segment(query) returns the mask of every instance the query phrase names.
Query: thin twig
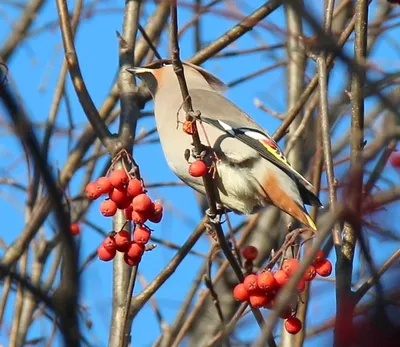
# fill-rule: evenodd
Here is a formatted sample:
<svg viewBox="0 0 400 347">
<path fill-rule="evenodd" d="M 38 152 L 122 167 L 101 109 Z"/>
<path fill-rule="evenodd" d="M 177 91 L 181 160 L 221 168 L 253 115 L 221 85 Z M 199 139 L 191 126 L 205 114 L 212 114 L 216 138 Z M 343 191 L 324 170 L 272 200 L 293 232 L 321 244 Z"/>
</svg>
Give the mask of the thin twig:
<svg viewBox="0 0 400 347">
<path fill-rule="evenodd" d="M 281 0 L 270 0 L 263 5 L 258 8 L 252 13 L 232 28 L 226 32 L 217 39 L 197 53 L 191 58 L 188 61 L 195 64 L 200 64 L 207 60 L 209 57 L 213 56 L 220 51 L 252 29 L 261 21 L 281 6 L 282 2 Z"/>
<path fill-rule="evenodd" d="M 376 283 L 376 278 L 377 277 L 373 276 L 372 277 L 362 284 L 355 293 L 356 304 L 357 303 L 364 297 L 364 296 Z M 398 249 L 389 257 L 377 272 L 378 279 L 393 265 L 393 264 L 399 260 L 400 256 L 400 249 Z"/>
<path fill-rule="evenodd" d="M 79 284 L 77 261 L 78 257 L 74 241 L 69 229 L 70 224 L 70 220 L 62 203 L 63 199 L 63 195 L 56 183 L 46 161 L 42 158 L 39 144 L 32 127 L 32 125 L 25 112 L 20 106 L 19 102 L 6 86 L 3 89 L 0 97 L 14 125 L 16 133 L 23 143 L 29 150 L 31 156 L 38 168 L 48 194 L 48 200 L 55 213 L 59 232 L 63 243 L 64 257 L 64 272 L 60 282 L 59 291 L 60 295 L 54 300 L 54 304 L 56 311 L 60 318 L 60 323 L 65 343 L 70 346 L 79 346 L 79 327 L 77 313 L 77 303 Z M 6 253 L 3 258 L 1 264 L 4 268 L 10 268 L 7 266 Z M 18 254 L 21 254 L 25 248 L 13 251 Z M 16 255 L 11 254 L 11 258 Z"/>
<path fill-rule="evenodd" d="M 5 40 L 3 45 L 0 50 L 0 59 L 6 62 L 10 59 L 18 46 L 23 41 L 27 38 L 27 32 L 30 28 L 37 14 L 41 9 L 46 2 L 45 0 L 32 0 L 25 4 L 24 5 L 24 10 L 22 14 L 15 22 L 13 26 L 12 34 Z"/>
<path fill-rule="evenodd" d="M 279 62 L 274 64 L 270 66 L 263 68 L 239 78 L 236 79 L 228 83 L 227 82 L 227 87 L 230 88 L 234 87 L 244 82 L 246 82 L 265 73 L 276 69 L 277 68 L 282 67 L 287 65 L 287 61 L 281 61 Z"/>
<path fill-rule="evenodd" d="M 322 143 L 327 176 L 329 195 L 329 202 L 333 212 L 336 212 L 336 203 L 337 199 L 336 192 L 336 180 L 333 167 L 332 150 L 331 146 L 329 117 L 328 112 L 328 73 L 326 52 L 322 50 L 317 59 L 318 78 L 319 90 L 319 108 L 320 108 Z M 330 35 L 332 22 L 332 17 L 334 6 L 334 0 L 329 0 L 325 12 L 324 30 Z M 332 231 L 333 239 L 337 252 L 339 252 L 339 248 L 341 244 L 340 233 L 340 229 L 338 224 L 336 224 Z"/>
<path fill-rule="evenodd" d="M 189 329 L 196 319 L 207 299 L 210 293 L 209 291 L 205 291 L 199 298 L 188 317 L 186 319 L 184 323 L 180 327 L 180 329 L 176 335 L 174 342 L 171 346 L 177 347 Z M 243 243 L 247 237 L 253 230 L 256 224 L 259 220 L 259 215 L 255 215 L 250 221 L 242 233 L 241 238 L 238 242 L 238 247 L 241 247 Z M 225 272 L 230 264 L 228 260 L 225 260 L 218 270 L 216 274 L 213 279 L 213 285 L 215 285 Z"/>
<path fill-rule="evenodd" d="M 233 331 L 236 326 L 236 325 L 239 320 L 243 315 L 245 311 L 248 306 L 248 303 L 242 303 L 232 318 L 227 324 L 224 329 L 219 331 L 212 339 L 207 345 L 207 347 L 217 346 L 220 341 L 224 339 L 226 337 Z"/>
<path fill-rule="evenodd" d="M 296 117 L 314 91 L 318 84 L 319 75 L 315 75 L 306 87 L 303 92 L 295 106 L 293 106 L 286 116 L 285 119 L 275 132 L 273 135 L 274 141 L 279 141 L 285 134 L 288 128 L 293 121 Z M 354 16 L 347 26 L 343 31 L 339 38 L 337 45 L 341 49 L 347 41 L 354 29 L 355 22 L 355 18 Z M 329 70 L 333 67 L 333 63 L 335 59 L 335 54 L 330 54 L 326 61 L 327 69 Z"/>
<path fill-rule="evenodd" d="M 74 87 L 77 95 L 87 117 L 99 138 L 110 153 L 116 153 L 120 150 L 111 145 L 111 134 L 97 110 L 91 98 L 87 89 L 80 70 L 78 58 L 75 49 L 73 32 L 72 31 L 67 4 L 65 0 L 57 0 L 57 5 L 65 53 L 65 57 Z"/>
<path fill-rule="evenodd" d="M 149 299 L 174 272 L 179 265 L 189 252 L 194 245 L 204 232 L 205 228 L 204 223 L 206 219 L 204 218 L 199 224 L 177 253 L 166 266 L 160 274 L 141 292 L 132 299 L 131 304 L 129 310 L 129 314 L 130 318 L 133 318 Z"/>
</svg>

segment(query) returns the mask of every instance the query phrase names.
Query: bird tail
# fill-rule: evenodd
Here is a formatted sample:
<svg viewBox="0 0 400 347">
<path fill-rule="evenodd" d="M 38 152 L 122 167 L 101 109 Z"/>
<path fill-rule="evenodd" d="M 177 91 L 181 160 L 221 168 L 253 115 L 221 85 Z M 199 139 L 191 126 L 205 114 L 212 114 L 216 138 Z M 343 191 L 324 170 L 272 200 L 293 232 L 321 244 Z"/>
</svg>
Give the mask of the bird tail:
<svg viewBox="0 0 400 347">
<path fill-rule="evenodd" d="M 308 226 L 314 230 L 315 232 L 317 229 L 316 225 L 315 223 L 311 217 L 310 217 L 306 211 L 305 210 L 304 214 L 307 221 Z"/>
</svg>

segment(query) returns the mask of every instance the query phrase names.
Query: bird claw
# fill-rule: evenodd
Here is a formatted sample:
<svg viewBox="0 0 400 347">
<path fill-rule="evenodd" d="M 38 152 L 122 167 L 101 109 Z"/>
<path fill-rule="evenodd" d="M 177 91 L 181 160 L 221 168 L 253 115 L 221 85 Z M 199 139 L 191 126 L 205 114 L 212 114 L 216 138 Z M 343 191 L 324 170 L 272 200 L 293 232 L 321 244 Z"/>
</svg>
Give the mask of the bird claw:
<svg viewBox="0 0 400 347">
<path fill-rule="evenodd" d="M 223 207 L 220 206 L 222 205 L 217 204 L 217 208 L 216 213 L 211 213 L 210 209 L 207 209 L 205 213 L 206 213 L 207 216 L 209 221 L 214 224 L 222 224 L 221 219 L 222 221 L 222 215 L 224 212 L 225 211 Z"/>
<path fill-rule="evenodd" d="M 187 114 L 187 116 L 192 119 L 188 119 L 190 120 L 195 120 L 200 118 L 201 114 L 202 113 L 198 110 L 195 111 L 188 111 Z"/>
</svg>

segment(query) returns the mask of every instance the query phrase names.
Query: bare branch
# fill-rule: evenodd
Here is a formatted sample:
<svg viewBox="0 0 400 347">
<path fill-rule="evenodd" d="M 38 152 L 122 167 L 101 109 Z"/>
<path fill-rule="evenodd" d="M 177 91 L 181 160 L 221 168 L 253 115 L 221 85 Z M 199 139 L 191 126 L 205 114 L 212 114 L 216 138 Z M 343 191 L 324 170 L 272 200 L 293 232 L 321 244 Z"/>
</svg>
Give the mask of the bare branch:
<svg viewBox="0 0 400 347">
<path fill-rule="evenodd" d="M 4 62 L 8 61 L 15 51 L 18 45 L 26 38 L 26 34 L 33 22 L 37 13 L 41 10 L 42 6 L 47 2 L 44 0 L 32 0 L 25 4 L 24 5 L 24 10 L 20 18 L 17 19 L 13 28 L 12 34 L 5 41 L 3 45 L 0 49 L 0 57 Z"/>
</svg>

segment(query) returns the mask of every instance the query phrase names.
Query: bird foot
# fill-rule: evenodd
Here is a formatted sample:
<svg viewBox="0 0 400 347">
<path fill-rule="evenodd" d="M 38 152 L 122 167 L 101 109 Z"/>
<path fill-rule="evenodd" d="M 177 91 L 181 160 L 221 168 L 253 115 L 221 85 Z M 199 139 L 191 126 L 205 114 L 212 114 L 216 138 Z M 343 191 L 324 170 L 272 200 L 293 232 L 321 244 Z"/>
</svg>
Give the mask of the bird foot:
<svg viewBox="0 0 400 347">
<path fill-rule="evenodd" d="M 214 213 L 211 212 L 210 209 L 207 209 L 205 213 L 206 213 L 207 216 L 209 221 L 214 224 L 222 224 L 222 216 L 225 212 L 225 210 L 221 205 L 217 204 L 216 205 L 216 212 Z"/>
</svg>

